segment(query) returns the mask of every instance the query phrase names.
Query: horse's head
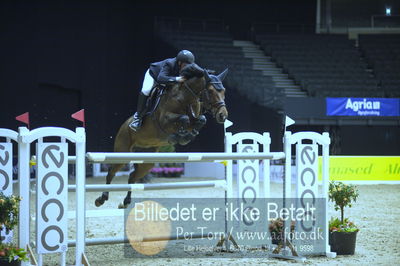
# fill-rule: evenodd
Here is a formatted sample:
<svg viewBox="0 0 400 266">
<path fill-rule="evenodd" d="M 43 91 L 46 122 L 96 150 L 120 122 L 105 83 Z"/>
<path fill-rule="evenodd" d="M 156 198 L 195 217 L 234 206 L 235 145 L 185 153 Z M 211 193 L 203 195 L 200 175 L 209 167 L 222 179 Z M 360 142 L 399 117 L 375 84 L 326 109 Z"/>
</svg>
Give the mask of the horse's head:
<svg viewBox="0 0 400 266">
<path fill-rule="evenodd" d="M 228 71 L 227 69 L 218 75 L 209 74 L 207 70 L 203 69 L 197 65 L 193 63 L 186 66 L 181 71 L 180 75 L 186 78 L 187 80 L 183 85 L 194 95 L 198 97 L 202 100 L 204 108 L 211 113 L 212 113 L 218 123 L 222 123 L 226 120 L 228 116 L 228 112 L 224 101 L 225 97 L 225 89 L 222 83 Z"/>
<path fill-rule="evenodd" d="M 212 113 L 218 123 L 224 123 L 228 116 L 228 113 L 225 102 L 225 89 L 222 83 L 228 72 L 228 69 L 226 69 L 218 75 L 209 74 L 207 70 L 204 70 L 204 75 L 206 82 L 206 93 L 205 108 Z"/>
</svg>

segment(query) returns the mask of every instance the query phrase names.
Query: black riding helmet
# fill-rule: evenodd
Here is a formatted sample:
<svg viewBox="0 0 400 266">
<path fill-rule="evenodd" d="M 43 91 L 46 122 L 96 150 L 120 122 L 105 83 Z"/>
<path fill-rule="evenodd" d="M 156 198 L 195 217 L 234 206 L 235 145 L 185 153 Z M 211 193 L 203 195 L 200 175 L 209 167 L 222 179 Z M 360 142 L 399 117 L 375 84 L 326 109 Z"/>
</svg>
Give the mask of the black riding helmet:
<svg viewBox="0 0 400 266">
<path fill-rule="evenodd" d="M 181 50 L 176 57 L 176 60 L 181 62 L 190 64 L 194 63 L 195 59 L 193 53 L 187 50 Z"/>
</svg>

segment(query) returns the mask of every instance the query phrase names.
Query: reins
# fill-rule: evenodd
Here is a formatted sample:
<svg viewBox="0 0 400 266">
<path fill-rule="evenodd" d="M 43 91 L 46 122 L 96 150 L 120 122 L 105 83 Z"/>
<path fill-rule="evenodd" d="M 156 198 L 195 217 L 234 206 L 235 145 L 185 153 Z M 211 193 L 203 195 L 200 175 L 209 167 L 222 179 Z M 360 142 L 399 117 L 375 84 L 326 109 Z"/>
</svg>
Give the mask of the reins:
<svg viewBox="0 0 400 266">
<path fill-rule="evenodd" d="M 204 89 L 202 89 L 197 95 L 187 83 L 185 80 L 183 83 L 186 89 L 188 89 L 191 94 L 197 99 L 197 97 L 200 101 L 201 99 L 201 98 L 203 91 L 207 90 L 207 83 L 206 86 L 205 85 Z"/>
</svg>

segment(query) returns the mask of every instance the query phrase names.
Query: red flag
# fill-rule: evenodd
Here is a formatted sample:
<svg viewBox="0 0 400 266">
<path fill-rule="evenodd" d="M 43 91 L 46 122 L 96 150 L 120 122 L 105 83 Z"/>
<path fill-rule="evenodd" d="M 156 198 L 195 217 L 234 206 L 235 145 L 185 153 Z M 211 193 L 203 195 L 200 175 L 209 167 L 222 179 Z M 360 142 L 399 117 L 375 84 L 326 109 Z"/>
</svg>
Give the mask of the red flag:
<svg viewBox="0 0 400 266">
<path fill-rule="evenodd" d="M 83 122 L 83 127 L 85 127 L 85 122 L 84 109 L 81 109 L 81 110 L 71 115 L 71 117 L 79 121 Z"/>
<path fill-rule="evenodd" d="M 26 112 L 20 115 L 15 118 L 16 120 L 21 122 L 27 124 L 29 130 L 30 125 L 29 116 L 29 112 Z"/>
</svg>

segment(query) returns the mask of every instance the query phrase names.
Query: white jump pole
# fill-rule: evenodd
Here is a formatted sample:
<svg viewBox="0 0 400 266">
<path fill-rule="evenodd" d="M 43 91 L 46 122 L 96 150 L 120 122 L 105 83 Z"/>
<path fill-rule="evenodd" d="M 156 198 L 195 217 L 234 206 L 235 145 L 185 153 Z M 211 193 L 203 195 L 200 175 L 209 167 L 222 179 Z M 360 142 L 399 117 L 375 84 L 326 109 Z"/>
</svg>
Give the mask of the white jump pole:
<svg viewBox="0 0 400 266">
<path fill-rule="evenodd" d="M 335 258 L 337 253 L 331 252 L 329 242 L 329 224 L 327 212 L 328 208 L 328 201 L 329 179 L 329 150 L 330 140 L 329 133 L 324 132 L 322 135 L 324 140 L 322 153 L 323 157 L 322 170 L 323 194 L 326 198 L 325 199 L 325 229 L 326 227 L 324 238 L 325 236 L 326 256 L 330 258 Z"/>
<path fill-rule="evenodd" d="M 228 206 L 228 199 L 234 198 L 233 197 L 233 162 L 232 160 L 228 160 L 226 165 L 225 168 L 225 179 L 227 184 L 227 188 L 225 192 L 225 206 Z M 232 137 L 232 133 L 228 132 L 226 132 L 226 128 L 230 126 L 233 123 L 229 123 L 225 122 L 224 128 L 225 134 L 225 152 L 230 153 L 232 153 L 232 142 L 231 144 Z M 227 214 L 225 211 L 224 232 L 226 237 L 224 242 L 226 251 L 230 251 L 230 241 L 226 238 L 229 236 L 228 219 Z"/>
<path fill-rule="evenodd" d="M 102 184 L 86 185 L 86 192 L 92 192 L 115 191 L 121 191 L 125 192 L 130 191 L 140 191 L 159 190 L 182 189 L 210 188 L 217 188 L 226 189 L 226 180 L 216 180 L 214 181 L 181 182 L 165 183 L 143 184 Z M 68 188 L 69 192 L 78 191 L 80 188 L 74 185 L 69 185 Z"/>
<path fill-rule="evenodd" d="M 199 153 L 131 153 L 127 152 L 123 153 L 113 152 L 106 153 L 94 152 L 88 152 L 86 156 L 89 162 L 94 163 L 100 162 L 105 163 L 128 163 L 135 162 L 133 163 L 168 162 L 201 162 L 223 160 L 263 160 L 265 159 L 272 160 L 285 158 L 285 154 L 281 152 L 247 153 L 243 152 L 233 153 L 231 152 Z"/>
<path fill-rule="evenodd" d="M 89 246 L 97 245 L 118 244 L 129 243 L 129 239 L 124 237 L 113 237 L 115 238 L 108 237 L 104 237 L 102 238 L 96 238 L 86 239 L 86 245 Z M 176 240 L 187 239 L 187 236 L 183 235 L 171 235 L 169 236 L 159 236 L 143 237 L 140 239 L 135 239 L 135 241 L 140 242 L 148 242 L 165 241 Z M 191 234 L 190 238 L 192 239 L 196 239 L 200 238 L 201 239 L 205 239 L 211 236 L 215 236 L 215 234 L 211 233 L 207 233 L 206 235 L 198 234 Z M 75 247 L 76 245 L 76 240 L 69 240 L 68 242 L 68 246 L 71 247 Z"/>
<path fill-rule="evenodd" d="M 85 197 L 86 175 L 86 162 L 85 158 L 86 146 L 86 136 L 84 128 L 77 128 L 76 133 L 79 138 L 76 142 L 76 240 L 76 246 L 75 257 L 76 265 L 82 265 L 82 259 L 85 253 Z"/>
<path fill-rule="evenodd" d="M 27 135 L 30 131 L 25 127 L 19 127 L 18 148 L 18 167 L 19 185 L 19 189 L 20 197 L 22 198 L 19 207 L 19 247 L 26 249 L 29 243 L 30 227 L 30 212 L 29 214 L 30 206 L 30 171 L 29 167 L 30 153 L 30 142 L 24 141 L 23 136 Z M 22 262 L 21 265 L 24 266 L 29 265 L 28 262 Z"/>
</svg>

